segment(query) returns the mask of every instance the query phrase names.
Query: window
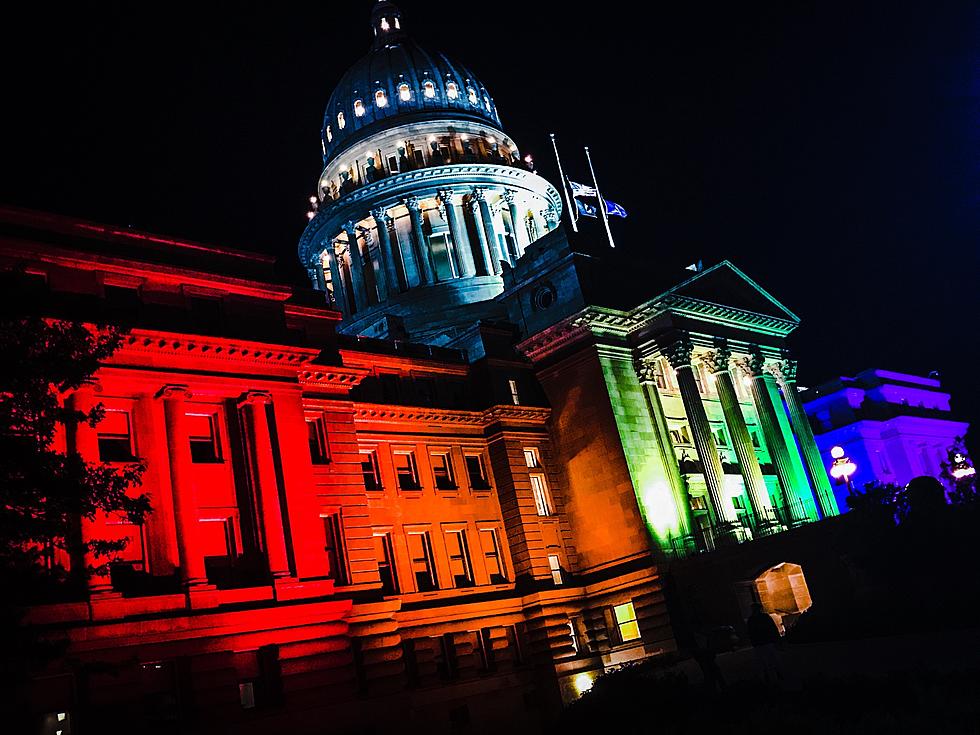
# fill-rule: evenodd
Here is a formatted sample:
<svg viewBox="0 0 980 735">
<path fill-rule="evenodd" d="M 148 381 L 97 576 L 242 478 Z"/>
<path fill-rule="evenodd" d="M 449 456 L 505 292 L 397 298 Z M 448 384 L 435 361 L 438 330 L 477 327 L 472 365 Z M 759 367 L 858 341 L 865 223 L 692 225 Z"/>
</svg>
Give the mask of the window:
<svg viewBox="0 0 980 735">
<path fill-rule="evenodd" d="M 391 536 L 387 533 L 375 533 L 373 537 L 375 556 L 378 566 L 382 587 L 382 594 L 387 595 L 393 595 L 399 593 Z"/>
<path fill-rule="evenodd" d="M 656 384 L 659 389 L 664 390 L 668 389 L 668 384 L 664 367 L 663 359 L 659 358 L 653 361 L 654 379 Z"/>
<path fill-rule="evenodd" d="M 362 99 L 357 99 L 354 103 L 354 112 L 356 117 L 362 117 L 365 113 L 365 108 Z"/>
<path fill-rule="evenodd" d="M 578 633 L 574 619 L 569 618 L 568 622 L 569 634 L 573 650 L 576 656 L 580 653 L 580 642 Z"/>
<path fill-rule="evenodd" d="M 383 489 L 379 465 L 378 463 L 377 450 L 373 450 L 360 451 L 360 457 L 365 489 L 369 491 L 379 491 Z"/>
<path fill-rule="evenodd" d="M 690 496 L 690 504 L 692 511 L 706 511 L 707 509 L 706 499 L 705 496 Z"/>
<path fill-rule="evenodd" d="M 221 462 L 216 425 L 217 416 L 213 414 L 187 414 L 187 423 L 192 462 L 202 464 Z"/>
<path fill-rule="evenodd" d="M 474 583 L 465 530 L 446 531 L 446 542 L 449 561 L 449 567 L 454 586 L 458 588 L 472 587 Z"/>
<path fill-rule="evenodd" d="M 408 546 L 412 573 L 415 579 L 416 589 L 420 592 L 434 591 L 437 587 L 437 582 L 431 544 L 430 534 L 426 532 L 414 532 L 407 535 Z"/>
<path fill-rule="evenodd" d="M 431 99 L 435 97 L 436 91 L 434 83 L 431 81 L 425 81 L 423 84 L 423 93 L 425 97 Z"/>
<path fill-rule="evenodd" d="M 459 95 L 459 89 L 458 85 L 454 82 L 449 82 L 446 86 L 447 97 L 453 100 L 458 99 Z M 433 97 L 434 95 L 434 88 L 433 90 Z"/>
<path fill-rule="evenodd" d="M 552 510 L 546 482 L 543 474 L 539 473 L 534 473 L 529 476 L 532 491 L 538 516 L 552 516 Z"/>
<path fill-rule="evenodd" d="M 345 116 L 342 111 L 337 113 L 337 120 L 338 127 L 341 131 L 345 128 L 346 124 Z"/>
<path fill-rule="evenodd" d="M 340 511 L 320 516 L 323 521 L 325 536 L 325 551 L 329 565 L 328 575 L 334 580 L 337 585 L 345 585 L 349 583 L 346 558 L 342 517 Z"/>
<path fill-rule="evenodd" d="M 483 628 L 476 632 L 476 647 L 480 660 L 480 665 L 479 667 L 482 672 L 489 672 L 495 670 L 495 662 L 493 646 L 492 631 L 490 628 Z"/>
<path fill-rule="evenodd" d="M 254 687 L 254 683 L 249 681 L 250 682 L 240 682 L 239 686 L 240 702 L 243 709 L 254 709 L 256 705 Z"/>
<path fill-rule="evenodd" d="M 451 458 L 449 450 L 441 452 L 433 452 L 430 457 L 436 488 L 446 490 L 453 490 L 458 489 L 453 470 Z"/>
<path fill-rule="evenodd" d="M 490 584 L 503 584 L 507 582 L 507 577 L 496 529 L 482 529 L 479 533 L 485 560 L 485 564 L 489 578 Z"/>
<path fill-rule="evenodd" d="M 672 442 L 675 445 L 691 445 L 691 440 L 688 427 L 685 423 L 669 430 Z"/>
<path fill-rule="evenodd" d="M 99 457 L 101 462 L 128 462 L 134 460 L 134 455 L 129 413 L 125 411 L 113 410 L 107 410 L 102 421 L 97 426 Z"/>
<path fill-rule="evenodd" d="M 380 89 L 375 92 L 375 100 L 377 108 L 382 108 L 386 107 L 388 103 L 387 96 L 385 90 Z"/>
<path fill-rule="evenodd" d="M 486 108 L 488 112 L 492 112 L 492 108 L 490 100 L 488 96 L 484 96 L 484 103 Z"/>
<path fill-rule="evenodd" d="M 722 446 L 729 446 L 729 443 L 727 433 L 723 426 L 719 426 L 714 430 L 714 435 L 717 445 Z"/>
<path fill-rule="evenodd" d="M 446 680 L 451 680 L 457 677 L 458 673 L 458 665 L 456 654 L 454 636 L 452 633 L 446 633 L 438 638 L 439 644 L 437 648 L 436 659 L 437 670 L 441 679 Z"/>
<path fill-rule="evenodd" d="M 332 127 L 329 124 L 326 128 L 326 138 L 328 143 L 333 141 Z"/>
<path fill-rule="evenodd" d="M 613 612 L 616 625 L 618 640 L 623 643 L 640 639 L 640 633 L 636 617 L 634 606 L 632 602 L 628 602 L 623 604 L 615 606 Z"/>
<path fill-rule="evenodd" d="M 416 461 L 414 452 L 410 450 L 403 451 L 395 451 L 393 454 L 395 471 L 398 482 L 399 488 L 403 490 L 421 490 Z"/>
<path fill-rule="evenodd" d="M 383 17 L 380 24 L 381 30 L 386 32 L 390 30 L 390 25 L 387 18 Z"/>
<path fill-rule="evenodd" d="M 435 271 L 436 280 L 442 282 L 452 280 L 456 275 L 450 251 L 450 237 L 445 233 L 438 233 L 429 236 L 430 253 Z"/>
<path fill-rule="evenodd" d="M 326 433 L 325 423 L 322 416 L 306 417 L 311 460 L 314 465 L 323 465 L 329 463 L 330 459 Z"/>
<path fill-rule="evenodd" d="M 695 379 L 700 394 L 706 393 L 704 376 L 703 375 L 703 365 L 699 363 L 692 366 L 691 371 Z"/>
<path fill-rule="evenodd" d="M 513 379 L 508 380 L 508 385 L 510 392 L 513 405 L 520 405 L 520 397 L 519 395 L 517 381 Z"/>
<path fill-rule="evenodd" d="M 749 427 L 749 432 L 752 444 L 754 448 L 761 448 L 759 437 L 757 431 L 753 428 Z"/>
<path fill-rule="evenodd" d="M 533 469 L 541 467 L 540 459 L 538 451 L 536 448 L 528 448 L 526 446 L 523 450 L 526 466 Z"/>
<path fill-rule="evenodd" d="M 468 454 L 463 457 L 465 463 L 470 486 L 471 490 L 490 490 L 490 485 L 489 480 L 482 454 Z"/>
<path fill-rule="evenodd" d="M 468 87 L 467 91 L 468 97 L 470 104 L 475 105 L 479 105 L 479 98 L 478 94 L 474 88 Z"/>
<path fill-rule="evenodd" d="M 552 575 L 552 579 L 555 585 L 563 585 L 563 575 L 559 556 L 553 554 L 548 556 L 549 567 Z"/>
<path fill-rule="evenodd" d="M 398 86 L 399 100 L 407 102 L 411 100 L 411 90 L 408 84 L 403 83 Z"/>
</svg>

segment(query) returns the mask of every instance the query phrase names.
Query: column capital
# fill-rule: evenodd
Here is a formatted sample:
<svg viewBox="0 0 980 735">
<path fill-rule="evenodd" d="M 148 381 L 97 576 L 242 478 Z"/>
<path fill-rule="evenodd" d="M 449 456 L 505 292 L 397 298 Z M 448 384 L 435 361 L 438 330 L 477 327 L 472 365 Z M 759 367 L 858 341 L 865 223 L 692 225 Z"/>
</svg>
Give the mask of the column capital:
<svg viewBox="0 0 980 735">
<path fill-rule="evenodd" d="M 754 378 L 758 378 L 766 376 L 766 360 L 765 356 L 758 345 L 750 345 L 748 357 L 738 359 L 734 362 L 747 376 Z"/>
<path fill-rule="evenodd" d="M 240 408 L 246 405 L 267 405 L 272 403 L 272 397 L 270 393 L 266 391 L 260 391 L 257 390 L 245 392 L 239 399 L 238 406 Z"/>
<path fill-rule="evenodd" d="M 679 333 L 672 340 L 661 347 L 661 352 L 675 371 L 683 367 L 691 367 L 691 361 L 693 350 L 693 346 L 688 333 Z"/>
<path fill-rule="evenodd" d="M 782 384 L 787 385 L 795 383 L 797 378 L 798 361 L 785 356 L 777 362 L 767 365 L 767 370 Z"/>
<path fill-rule="evenodd" d="M 541 210 L 540 214 L 550 229 L 554 229 L 559 224 L 559 216 L 556 208 L 550 205 L 547 209 Z"/>
<path fill-rule="evenodd" d="M 655 384 L 656 378 L 655 358 L 639 358 L 634 361 L 634 368 L 641 385 Z"/>
<path fill-rule="evenodd" d="M 485 187 L 474 187 L 470 195 L 472 201 L 477 203 L 486 201 L 486 191 L 487 191 Z"/>
<path fill-rule="evenodd" d="M 347 234 L 349 238 L 356 239 L 356 224 L 353 220 L 349 220 L 342 225 L 342 228 Z"/>
<path fill-rule="evenodd" d="M 418 197 L 412 196 L 406 198 L 402 200 L 403 205 L 412 213 L 418 213 L 421 209 L 421 203 Z"/>
<path fill-rule="evenodd" d="M 169 384 L 162 387 L 154 397 L 161 398 L 165 400 L 170 399 L 189 399 L 193 396 L 187 385 L 179 384 Z"/>
<path fill-rule="evenodd" d="M 515 195 L 513 190 L 509 189 L 504 189 L 501 195 L 501 199 L 506 203 L 510 205 L 515 203 Z"/>
<path fill-rule="evenodd" d="M 371 210 L 370 214 L 378 224 L 387 226 L 392 218 L 385 207 L 378 207 Z"/>
<path fill-rule="evenodd" d="M 705 353 L 700 357 L 712 374 L 727 372 L 730 366 L 732 351 L 724 340 L 715 341 L 715 349 Z"/>
<path fill-rule="evenodd" d="M 438 201 L 445 205 L 446 204 L 453 204 L 453 198 L 456 193 L 452 188 L 443 188 L 438 190 L 437 195 Z"/>
</svg>

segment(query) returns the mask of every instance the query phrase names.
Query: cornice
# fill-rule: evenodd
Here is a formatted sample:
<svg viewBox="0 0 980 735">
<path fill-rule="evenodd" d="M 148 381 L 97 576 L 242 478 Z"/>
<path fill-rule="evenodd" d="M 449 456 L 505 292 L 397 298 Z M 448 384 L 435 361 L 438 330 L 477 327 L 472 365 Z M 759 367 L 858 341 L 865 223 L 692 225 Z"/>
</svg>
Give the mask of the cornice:
<svg viewBox="0 0 980 735">
<path fill-rule="evenodd" d="M 222 362 L 281 367 L 288 366 L 297 367 L 312 361 L 321 354 L 319 349 L 280 345 L 222 338 L 135 329 L 124 337 L 122 344 L 109 360 L 109 364 L 119 363 L 129 355 L 135 354 L 171 357 L 193 357 Z"/>
<path fill-rule="evenodd" d="M 676 295 L 669 295 L 653 303 L 640 307 L 635 313 L 650 311 L 656 313 L 669 312 L 675 314 L 692 317 L 700 321 L 727 326 L 742 327 L 758 333 L 776 336 L 785 337 L 798 327 L 798 322 L 689 297 Z"/>
<path fill-rule="evenodd" d="M 299 382 L 303 387 L 324 389 L 330 392 L 346 392 L 360 384 L 370 374 L 369 370 L 348 367 L 334 366 L 311 366 L 298 373 Z"/>
<path fill-rule="evenodd" d="M 354 403 L 354 421 L 362 423 L 418 424 L 437 424 L 462 428 L 483 429 L 495 423 L 504 423 L 512 425 L 528 425 L 543 426 L 551 415 L 551 408 L 503 405 L 494 406 L 481 412 L 425 407 L 401 406 L 360 403 Z"/>
</svg>

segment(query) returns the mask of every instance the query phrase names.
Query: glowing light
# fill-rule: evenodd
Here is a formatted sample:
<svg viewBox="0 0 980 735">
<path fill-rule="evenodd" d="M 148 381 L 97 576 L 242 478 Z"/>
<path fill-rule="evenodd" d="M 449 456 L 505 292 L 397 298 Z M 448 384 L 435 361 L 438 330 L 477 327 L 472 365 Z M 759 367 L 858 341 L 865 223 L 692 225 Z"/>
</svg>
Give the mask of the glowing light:
<svg viewBox="0 0 980 735">
<path fill-rule="evenodd" d="M 479 97 L 475 89 L 469 86 L 468 91 L 468 98 L 469 102 L 473 105 L 479 105 Z"/>
<path fill-rule="evenodd" d="M 833 459 L 839 459 L 844 457 L 845 453 L 843 448 L 839 446 L 836 446 L 831 449 L 830 454 Z"/>
<path fill-rule="evenodd" d="M 333 136 L 331 126 L 328 125 L 326 129 L 326 134 L 327 142 L 332 142 L 333 138 Z"/>
<path fill-rule="evenodd" d="M 967 467 L 965 468 L 959 468 L 952 470 L 952 475 L 956 480 L 962 479 L 966 477 L 970 477 L 976 475 L 976 471 L 974 467 Z"/>
<path fill-rule="evenodd" d="M 670 487 L 665 480 L 656 480 L 643 491 L 640 495 L 642 506 L 645 513 L 647 522 L 658 536 L 666 537 L 679 531 L 680 523 Z"/>
<path fill-rule="evenodd" d="M 382 30 L 386 32 L 390 30 L 390 25 L 387 19 L 383 17 L 380 26 Z"/>
<path fill-rule="evenodd" d="M 488 112 L 492 111 L 490 100 L 488 96 L 484 97 L 485 106 Z"/>
<path fill-rule="evenodd" d="M 315 213 L 313 212 L 308 212 L 307 215 L 308 220 L 312 220 L 315 216 Z"/>
<path fill-rule="evenodd" d="M 411 100 L 411 90 L 408 84 L 404 83 L 399 85 L 399 97 L 402 101 L 406 101 L 406 102 Z"/>
<path fill-rule="evenodd" d="M 437 142 L 437 138 L 434 136 L 429 136 L 428 141 L 429 143 L 433 143 Z"/>
<path fill-rule="evenodd" d="M 67 716 L 66 713 L 62 712 L 57 714 L 57 719 L 60 723 L 61 722 L 65 720 Z"/>
<path fill-rule="evenodd" d="M 344 113 L 342 111 L 338 113 L 337 118 L 338 128 L 342 130 L 345 128 L 346 124 Z"/>
<path fill-rule="evenodd" d="M 387 98 L 386 92 L 380 89 L 375 92 L 375 98 L 376 104 L 378 108 L 382 108 L 386 107 L 388 103 Z"/>
<path fill-rule="evenodd" d="M 465 134 L 464 133 L 461 137 L 462 142 L 463 141 L 467 141 L 469 140 L 469 136 Z"/>
<path fill-rule="evenodd" d="M 459 96 L 459 90 L 458 85 L 454 82 L 449 82 L 446 88 L 447 92 L 447 96 L 451 99 L 456 100 Z M 434 96 L 434 89 L 433 94 Z"/>
<path fill-rule="evenodd" d="M 580 696 L 592 689 L 596 676 L 591 672 L 583 672 L 576 675 L 573 680 L 573 686 L 578 696 Z"/>
<path fill-rule="evenodd" d="M 365 110 L 363 102 L 360 98 L 354 101 L 354 110 L 356 117 L 361 117 L 365 114 Z"/>
<path fill-rule="evenodd" d="M 487 142 L 491 145 L 496 145 L 497 141 L 495 137 L 491 136 L 487 137 Z"/>
<path fill-rule="evenodd" d="M 430 99 L 435 97 L 436 92 L 434 83 L 430 81 L 426 81 L 423 85 L 423 92 L 425 97 Z"/>
<path fill-rule="evenodd" d="M 316 204 L 318 200 L 316 196 L 312 196 L 308 199 L 310 203 L 315 205 Z"/>
</svg>

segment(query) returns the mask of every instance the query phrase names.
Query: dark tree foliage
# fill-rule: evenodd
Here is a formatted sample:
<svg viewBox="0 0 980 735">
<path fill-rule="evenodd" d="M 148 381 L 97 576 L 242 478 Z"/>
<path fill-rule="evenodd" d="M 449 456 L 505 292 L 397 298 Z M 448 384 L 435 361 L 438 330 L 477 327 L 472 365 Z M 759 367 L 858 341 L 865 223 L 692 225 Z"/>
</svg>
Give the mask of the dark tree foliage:
<svg viewBox="0 0 980 735">
<path fill-rule="evenodd" d="M 952 445 L 947 449 L 947 459 L 941 462 L 941 478 L 947 486 L 950 502 L 956 504 L 977 502 L 980 498 L 977 489 L 976 476 L 975 472 L 958 476 L 954 473 L 957 469 L 972 468 L 964 437 L 957 437 Z"/>
<path fill-rule="evenodd" d="M 87 462 L 74 453 L 56 451 L 55 441 L 60 432 L 71 433 L 77 424 L 97 425 L 105 414 L 101 404 L 86 413 L 65 407 L 63 397 L 80 386 L 119 345 L 121 332 L 111 328 L 92 329 L 79 323 L 30 317 L 0 320 L 0 355 L 4 356 L 0 389 L 0 567 L 4 575 L 55 582 L 65 571 L 53 563 L 54 549 L 63 549 L 71 559 L 83 559 L 87 551 L 93 551 L 101 566 L 82 571 L 105 573 L 105 566 L 127 541 L 83 540 L 78 532 L 79 518 L 94 518 L 97 512 L 121 514 L 134 523 L 141 523 L 150 506 L 146 494 L 133 494 L 129 489 L 140 484 L 144 468 L 142 464 L 114 465 Z M 44 586 L 40 584 L 18 588 L 26 595 Z"/>
</svg>

